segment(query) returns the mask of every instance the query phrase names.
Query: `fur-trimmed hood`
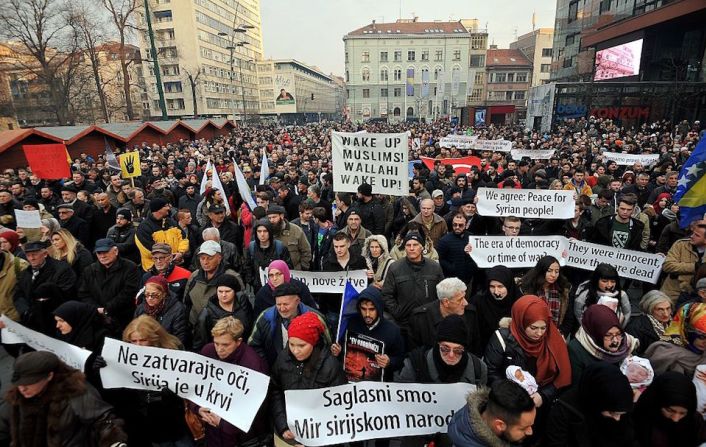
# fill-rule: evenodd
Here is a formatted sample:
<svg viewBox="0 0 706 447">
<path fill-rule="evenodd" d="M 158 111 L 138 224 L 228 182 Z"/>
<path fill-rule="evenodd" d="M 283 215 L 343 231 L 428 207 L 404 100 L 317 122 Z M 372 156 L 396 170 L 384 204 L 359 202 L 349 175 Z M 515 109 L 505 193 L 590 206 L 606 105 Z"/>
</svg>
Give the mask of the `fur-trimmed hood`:
<svg viewBox="0 0 706 447">
<path fill-rule="evenodd" d="M 481 388 L 469 394 L 467 398 L 467 405 L 454 415 L 448 427 L 448 434 L 453 442 L 455 447 L 511 447 L 514 445 L 499 438 L 486 424 L 481 415 L 481 408 L 485 407 L 489 397 L 490 390 L 487 388 Z"/>
<path fill-rule="evenodd" d="M 374 241 L 378 243 L 382 249 L 380 260 L 388 259 L 390 256 L 387 239 L 382 235 L 371 235 L 365 239 L 361 253 L 363 257 L 367 260 L 371 260 L 370 250 L 369 248 L 372 241 Z"/>
</svg>

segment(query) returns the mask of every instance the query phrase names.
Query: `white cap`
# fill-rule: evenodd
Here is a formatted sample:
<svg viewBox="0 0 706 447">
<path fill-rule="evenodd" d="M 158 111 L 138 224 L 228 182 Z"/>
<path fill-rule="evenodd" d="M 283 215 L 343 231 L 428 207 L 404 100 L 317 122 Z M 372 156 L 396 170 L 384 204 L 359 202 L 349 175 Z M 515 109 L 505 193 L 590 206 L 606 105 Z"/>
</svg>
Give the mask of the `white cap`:
<svg viewBox="0 0 706 447">
<path fill-rule="evenodd" d="M 219 243 L 215 241 L 210 240 L 204 241 L 201 245 L 197 254 L 198 255 L 202 254 L 206 254 L 210 256 L 221 253 L 221 248 Z"/>
</svg>

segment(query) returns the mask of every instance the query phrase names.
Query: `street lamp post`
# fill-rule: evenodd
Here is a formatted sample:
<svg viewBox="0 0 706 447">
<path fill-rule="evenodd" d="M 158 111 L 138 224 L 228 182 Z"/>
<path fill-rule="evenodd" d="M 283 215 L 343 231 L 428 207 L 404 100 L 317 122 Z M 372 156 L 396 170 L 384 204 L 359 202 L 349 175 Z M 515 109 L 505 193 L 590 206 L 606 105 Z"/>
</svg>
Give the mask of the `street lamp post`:
<svg viewBox="0 0 706 447">
<path fill-rule="evenodd" d="M 237 19 L 237 9 L 240 5 L 236 5 L 236 13 L 233 20 L 233 25 L 230 33 L 222 32 L 217 33 L 220 36 L 229 36 L 229 46 L 225 49 L 228 49 L 230 53 L 230 67 L 229 78 L 231 87 L 234 91 L 233 79 L 234 69 L 234 50 L 238 47 L 242 47 L 248 44 L 248 42 L 244 41 L 235 42 L 235 36 L 238 34 L 242 34 L 246 33 L 248 29 L 253 29 L 254 26 L 247 24 L 241 24 L 236 27 Z M 244 83 L 242 73 L 242 58 L 239 63 L 239 72 L 241 87 L 241 96 L 243 104 L 243 123 L 247 123 L 247 113 L 246 109 Z M 235 105 L 233 100 L 233 105 L 232 110 L 233 114 L 233 118 L 235 121 Z"/>
</svg>

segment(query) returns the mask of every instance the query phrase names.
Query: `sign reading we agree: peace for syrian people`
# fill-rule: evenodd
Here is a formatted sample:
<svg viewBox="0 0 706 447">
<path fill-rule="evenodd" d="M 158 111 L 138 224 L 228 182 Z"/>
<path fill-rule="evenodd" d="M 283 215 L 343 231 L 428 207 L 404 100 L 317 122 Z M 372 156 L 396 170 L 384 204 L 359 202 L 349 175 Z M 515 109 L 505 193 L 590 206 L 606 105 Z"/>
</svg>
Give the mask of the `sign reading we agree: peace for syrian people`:
<svg viewBox="0 0 706 447">
<path fill-rule="evenodd" d="M 373 193 L 401 196 L 408 194 L 408 137 L 407 133 L 383 134 L 364 133 L 366 134 L 332 132 L 332 160 L 333 164 L 334 190 L 344 192 L 357 192 L 358 187 L 363 183 L 371 184 Z"/>
<path fill-rule="evenodd" d="M 564 219 L 573 218 L 575 202 L 573 191 L 551 190 L 512 189 L 479 188 L 477 194 L 478 200 L 477 205 L 478 213 L 482 216 L 512 216 L 526 218 L 553 219 Z"/>
</svg>

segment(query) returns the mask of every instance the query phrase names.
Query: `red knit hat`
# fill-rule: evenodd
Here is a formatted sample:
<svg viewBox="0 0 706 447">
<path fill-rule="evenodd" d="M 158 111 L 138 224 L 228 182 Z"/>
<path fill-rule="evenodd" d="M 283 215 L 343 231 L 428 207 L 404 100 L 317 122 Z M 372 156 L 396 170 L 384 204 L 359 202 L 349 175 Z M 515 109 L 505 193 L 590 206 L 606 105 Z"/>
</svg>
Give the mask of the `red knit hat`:
<svg viewBox="0 0 706 447">
<path fill-rule="evenodd" d="M 156 275 L 151 277 L 145 281 L 145 285 L 152 283 L 153 284 L 157 285 L 165 292 L 169 291 L 168 283 L 167 279 L 164 276 L 160 275 Z"/>
<path fill-rule="evenodd" d="M 317 315 L 313 312 L 307 312 L 293 319 L 290 324 L 288 330 L 288 338 L 298 338 L 312 345 L 316 346 L 320 340 L 321 336 L 325 329 L 323 324 Z"/>
</svg>

